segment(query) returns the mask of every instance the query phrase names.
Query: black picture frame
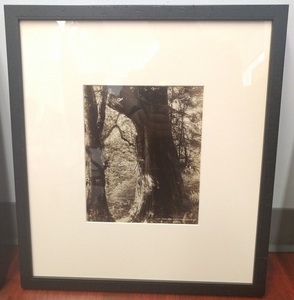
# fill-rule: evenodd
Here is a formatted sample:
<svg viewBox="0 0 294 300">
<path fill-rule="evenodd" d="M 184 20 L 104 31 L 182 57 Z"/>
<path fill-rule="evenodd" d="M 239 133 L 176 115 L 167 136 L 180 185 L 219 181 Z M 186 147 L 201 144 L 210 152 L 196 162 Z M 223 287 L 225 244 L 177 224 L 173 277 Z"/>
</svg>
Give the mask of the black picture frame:
<svg viewBox="0 0 294 300">
<path fill-rule="evenodd" d="M 196 294 L 240 296 L 262 296 L 265 291 L 268 248 L 275 168 L 282 83 L 288 9 L 288 5 L 256 5 L 174 6 L 55 6 L 5 5 L 5 23 L 6 27 L 10 93 L 14 165 L 20 256 L 21 278 L 22 287 L 26 289 L 88 290 L 118 292 Z M 112 278 L 77 278 L 73 276 L 36 276 L 33 269 L 34 259 L 34 253 L 32 249 L 32 225 L 31 221 L 28 171 L 27 148 L 25 125 L 28 119 L 25 114 L 24 87 L 24 77 L 23 72 L 20 22 L 25 20 L 42 21 L 58 20 L 85 21 L 158 21 L 164 22 L 173 21 L 181 22 L 214 21 L 234 21 L 238 22 L 267 21 L 271 22 L 271 35 L 269 63 L 263 145 L 261 167 L 260 192 L 257 214 L 258 214 L 255 241 L 254 265 L 251 283 L 219 282 L 176 280 L 125 278 L 118 279 Z M 44 243 L 46 243 L 46 233 L 44 233 Z"/>
</svg>

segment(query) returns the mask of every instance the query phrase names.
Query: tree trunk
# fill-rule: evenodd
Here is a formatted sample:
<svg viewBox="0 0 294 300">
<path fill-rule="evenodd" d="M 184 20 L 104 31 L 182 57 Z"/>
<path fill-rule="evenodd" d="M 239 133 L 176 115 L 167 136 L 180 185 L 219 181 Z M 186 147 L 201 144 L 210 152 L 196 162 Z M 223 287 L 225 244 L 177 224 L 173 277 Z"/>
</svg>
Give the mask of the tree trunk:
<svg viewBox="0 0 294 300">
<path fill-rule="evenodd" d="M 103 144 L 101 140 L 101 137 L 105 119 L 105 110 L 107 94 L 103 89 L 101 92 L 101 98 L 98 105 L 97 102 L 95 93 L 92 86 L 84 86 L 85 128 L 86 163 L 86 181 L 87 203 L 87 213 L 89 221 L 97 221 L 112 222 L 114 221 L 109 211 L 106 198 L 105 189 L 105 181 L 104 166 L 101 157 L 103 149 Z"/>
<path fill-rule="evenodd" d="M 137 155 L 139 170 L 136 192 L 134 203 L 130 211 L 130 217 L 129 221 L 136 222 L 182 222 L 185 214 L 189 210 L 190 206 L 189 199 L 185 195 L 183 182 L 181 174 L 179 158 L 173 140 L 168 106 L 167 87 L 140 87 L 134 88 L 124 87 L 121 91 L 121 95 L 123 99 L 120 103 L 121 107 L 127 108 L 127 111 L 121 108 L 124 113 L 131 118 L 137 129 Z"/>
</svg>

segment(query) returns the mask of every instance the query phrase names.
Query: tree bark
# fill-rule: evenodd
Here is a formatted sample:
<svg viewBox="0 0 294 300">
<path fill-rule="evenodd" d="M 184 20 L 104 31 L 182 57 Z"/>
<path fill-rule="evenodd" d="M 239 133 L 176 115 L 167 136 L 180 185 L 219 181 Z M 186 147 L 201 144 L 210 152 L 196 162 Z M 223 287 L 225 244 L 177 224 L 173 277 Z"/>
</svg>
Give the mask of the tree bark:
<svg viewBox="0 0 294 300">
<path fill-rule="evenodd" d="M 107 93 L 104 89 L 101 92 L 101 98 L 98 104 L 96 101 L 96 96 L 92 86 L 84 86 L 85 128 L 86 164 L 86 180 L 87 202 L 87 208 L 88 220 L 93 221 L 113 222 L 114 220 L 111 215 L 108 208 L 105 190 L 105 179 L 104 166 L 101 157 L 103 149 L 103 144 L 101 139 L 105 118 L 105 112 Z"/>
<path fill-rule="evenodd" d="M 182 222 L 185 214 L 189 210 L 190 206 L 189 200 L 185 193 L 180 167 L 180 163 L 176 148 L 173 140 L 168 106 L 167 87 L 123 87 L 120 94 L 121 98 L 118 109 L 132 120 L 137 130 L 137 138 L 136 142 L 138 166 L 138 178 L 134 203 L 130 211 L 130 216 L 129 221 L 136 222 Z"/>
</svg>

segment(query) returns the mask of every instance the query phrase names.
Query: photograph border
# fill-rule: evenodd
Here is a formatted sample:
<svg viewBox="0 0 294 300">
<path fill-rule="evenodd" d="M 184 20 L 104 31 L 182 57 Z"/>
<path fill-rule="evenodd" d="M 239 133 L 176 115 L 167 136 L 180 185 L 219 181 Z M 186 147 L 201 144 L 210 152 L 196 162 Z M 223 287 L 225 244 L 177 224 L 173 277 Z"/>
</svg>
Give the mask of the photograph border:
<svg viewBox="0 0 294 300">
<path fill-rule="evenodd" d="M 160 293 L 193 294 L 199 294 L 241 296 L 263 296 L 265 289 L 267 262 L 275 168 L 277 145 L 285 47 L 288 9 L 288 5 L 253 5 L 167 6 L 57 6 L 5 5 L 5 18 L 9 77 L 13 149 L 19 246 L 20 250 L 20 263 L 22 287 L 28 289 L 86 290 L 125 292 Z M 133 21 L 137 20 L 184 21 L 214 21 L 223 20 L 246 21 L 272 21 L 272 29 L 268 81 L 267 100 L 265 116 L 264 134 L 259 203 L 257 224 L 253 279 L 252 284 L 225 283 L 219 282 L 198 282 L 126 279 L 113 280 L 105 279 L 89 279 L 50 277 L 38 277 L 33 275 L 33 267 L 34 255 L 32 251 L 31 238 L 30 207 L 28 183 L 28 172 L 29 166 L 27 162 L 23 84 L 20 23 L 21 20 L 124 20 Z"/>
</svg>

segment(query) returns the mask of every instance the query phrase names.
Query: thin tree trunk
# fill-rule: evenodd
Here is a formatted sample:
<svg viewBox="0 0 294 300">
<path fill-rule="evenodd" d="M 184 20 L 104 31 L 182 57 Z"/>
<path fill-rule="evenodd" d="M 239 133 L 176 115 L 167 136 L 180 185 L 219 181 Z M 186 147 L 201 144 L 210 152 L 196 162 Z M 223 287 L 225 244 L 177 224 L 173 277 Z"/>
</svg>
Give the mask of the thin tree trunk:
<svg viewBox="0 0 294 300">
<path fill-rule="evenodd" d="M 101 157 L 103 149 L 103 145 L 101 139 L 105 118 L 106 96 L 105 90 L 101 92 L 101 98 L 99 104 L 97 104 L 94 90 L 92 86 L 84 86 L 85 128 L 86 161 L 86 180 L 87 202 L 87 207 L 88 219 L 92 221 L 101 221 L 110 222 L 114 221 L 109 211 L 106 198 L 105 189 L 105 176 L 103 163 Z"/>
</svg>

